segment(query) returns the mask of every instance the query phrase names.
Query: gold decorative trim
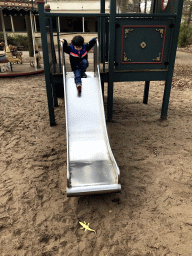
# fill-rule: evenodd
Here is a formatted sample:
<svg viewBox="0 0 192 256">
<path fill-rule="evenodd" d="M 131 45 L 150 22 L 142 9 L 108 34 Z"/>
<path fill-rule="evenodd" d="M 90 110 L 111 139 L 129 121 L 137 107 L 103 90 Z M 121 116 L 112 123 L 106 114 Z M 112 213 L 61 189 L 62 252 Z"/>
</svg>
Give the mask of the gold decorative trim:
<svg viewBox="0 0 192 256">
<path fill-rule="evenodd" d="M 12 0 L 14 1 L 2 1 L 0 0 L 0 7 L 16 8 L 37 8 L 37 5 L 35 1 L 33 3 L 26 0 L 27 1 L 22 0 L 18 1 Z"/>
<path fill-rule="evenodd" d="M 144 42 L 143 41 L 140 45 L 143 50 L 146 46 L 146 43 Z"/>
<path fill-rule="evenodd" d="M 124 62 L 131 61 L 131 59 L 128 59 L 126 55 L 126 53 L 124 53 Z"/>
<path fill-rule="evenodd" d="M 159 53 L 159 56 L 155 59 L 152 60 L 155 61 L 159 62 L 161 59 L 161 53 Z"/>
<path fill-rule="evenodd" d="M 134 30 L 132 29 L 125 29 L 125 38 L 127 38 L 127 34 L 132 31 Z"/>
<path fill-rule="evenodd" d="M 158 32 L 160 32 L 161 36 L 162 39 L 164 34 L 164 29 L 154 29 Z"/>
</svg>

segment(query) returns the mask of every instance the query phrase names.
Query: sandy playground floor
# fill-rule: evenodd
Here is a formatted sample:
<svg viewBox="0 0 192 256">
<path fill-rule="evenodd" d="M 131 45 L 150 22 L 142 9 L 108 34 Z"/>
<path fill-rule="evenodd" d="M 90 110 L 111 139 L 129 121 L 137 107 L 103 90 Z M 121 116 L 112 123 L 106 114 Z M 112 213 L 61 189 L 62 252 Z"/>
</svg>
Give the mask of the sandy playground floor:
<svg viewBox="0 0 192 256">
<path fill-rule="evenodd" d="M 107 123 L 108 132 L 111 146 L 121 172 L 122 193 L 116 194 L 99 195 L 74 198 L 67 198 L 65 193 L 66 185 L 66 148 L 64 102 L 62 98 L 59 99 L 59 107 L 55 109 L 57 126 L 51 128 L 49 124 L 44 75 L 0 79 L 0 141 L 1 145 L 0 164 L 0 256 L 7 256 L 152 256 L 192 256 L 192 85 L 192 55 L 182 52 L 176 60 L 175 70 L 167 120 L 160 122 L 160 115 L 164 86 L 164 82 L 151 82 L 148 105 L 142 105 L 144 82 L 120 83 L 115 83 L 113 122 Z M 84 231 L 80 229 L 79 221 L 87 221 L 96 232 Z"/>
</svg>

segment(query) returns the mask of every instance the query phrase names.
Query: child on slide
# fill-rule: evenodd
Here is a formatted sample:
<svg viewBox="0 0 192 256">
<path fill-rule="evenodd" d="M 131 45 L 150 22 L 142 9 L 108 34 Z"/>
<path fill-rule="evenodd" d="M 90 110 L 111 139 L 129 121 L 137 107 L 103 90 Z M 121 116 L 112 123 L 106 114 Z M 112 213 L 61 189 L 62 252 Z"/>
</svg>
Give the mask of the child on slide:
<svg viewBox="0 0 192 256">
<path fill-rule="evenodd" d="M 88 52 L 95 44 L 97 40 L 97 37 L 89 41 L 89 43 L 85 44 L 84 43 L 84 38 L 80 35 L 78 35 L 74 37 L 73 38 L 70 45 L 68 47 L 68 44 L 66 40 L 64 39 L 59 40 L 62 42 L 63 42 L 63 51 L 70 55 L 70 62 L 73 73 L 74 71 L 75 81 L 78 92 L 81 92 L 81 88 L 82 84 L 81 82 L 81 78 L 86 78 L 87 76 L 85 72 L 89 64 L 88 61 Z"/>
</svg>

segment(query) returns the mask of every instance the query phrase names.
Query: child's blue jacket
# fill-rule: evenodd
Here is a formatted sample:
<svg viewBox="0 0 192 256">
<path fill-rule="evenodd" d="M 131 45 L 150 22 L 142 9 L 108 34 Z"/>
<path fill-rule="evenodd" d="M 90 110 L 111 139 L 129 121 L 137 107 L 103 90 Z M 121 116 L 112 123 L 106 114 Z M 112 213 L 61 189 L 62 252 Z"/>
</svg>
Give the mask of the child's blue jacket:
<svg viewBox="0 0 192 256">
<path fill-rule="evenodd" d="M 67 42 L 68 41 L 64 40 L 63 48 L 63 51 L 69 54 L 70 56 L 70 60 L 72 71 L 74 71 L 75 70 L 77 65 L 84 59 L 88 60 L 88 51 L 94 46 L 96 42 L 96 38 L 94 38 L 90 40 L 89 43 L 85 44 L 83 44 L 82 50 L 79 51 L 75 49 L 73 45 L 72 44 L 68 46 Z"/>
</svg>

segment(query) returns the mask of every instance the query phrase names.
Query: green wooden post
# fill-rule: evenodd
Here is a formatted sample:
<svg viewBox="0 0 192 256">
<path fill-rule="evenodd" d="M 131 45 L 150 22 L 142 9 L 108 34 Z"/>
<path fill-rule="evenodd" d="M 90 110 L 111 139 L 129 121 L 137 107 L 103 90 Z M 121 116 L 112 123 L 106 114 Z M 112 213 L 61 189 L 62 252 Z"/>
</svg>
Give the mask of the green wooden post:
<svg viewBox="0 0 192 256">
<path fill-rule="evenodd" d="M 48 17 L 50 18 L 46 18 L 46 22 L 47 28 L 48 26 L 50 30 L 49 31 L 50 35 L 51 45 L 52 63 L 54 71 L 55 74 L 56 68 L 55 70 L 55 65 L 56 57 L 54 43 L 53 30 L 52 21 L 52 17 Z M 54 107 L 58 107 L 59 105 L 58 106 L 58 101 L 56 93 L 55 85 L 52 80 L 51 78 L 52 93 L 54 105 Z M 50 8 L 49 4 L 46 4 L 45 7 L 45 11 L 46 13 L 50 13 Z M 50 59 L 49 62 L 50 64 Z"/>
<path fill-rule="evenodd" d="M 175 28 L 173 36 L 170 58 L 170 65 L 168 71 L 168 77 L 165 84 L 164 94 L 162 108 L 161 113 L 161 117 L 162 119 L 166 119 L 168 110 L 169 101 L 171 89 L 173 73 L 174 71 L 174 67 L 176 54 L 177 46 L 179 32 L 181 19 L 182 13 L 183 4 L 183 0 L 179 0 L 177 10 L 177 15 L 176 19 Z"/>
<path fill-rule="evenodd" d="M 101 27 L 99 28 L 101 29 L 100 34 L 100 55 L 101 63 L 103 63 L 104 59 L 103 51 L 104 45 L 105 32 L 103 28 L 104 28 L 104 23 L 105 19 L 104 17 L 100 17 L 101 22 L 100 23 Z M 105 13 L 105 0 L 100 0 L 100 13 Z"/>
<path fill-rule="evenodd" d="M 50 28 L 51 42 L 52 59 L 53 67 L 53 73 L 56 73 L 56 61 L 57 63 L 56 58 L 55 52 L 54 41 L 53 30 L 53 26 L 52 17 L 49 17 L 50 23 Z"/>
<path fill-rule="evenodd" d="M 108 92 L 107 111 L 107 121 L 109 121 L 112 119 L 113 109 L 113 91 L 114 73 L 114 60 L 115 42 L 115 33 L 116 25 L 115 27 L 116 21 L 116 0 L 110 0 L 110 9 L 109 28 L 109 75 L 108 88 Z"/>
<path fill-rule="evenodd" d="M 57 43 L 58 49 L 59 63 L 59 68 L 61 74 L 62 72 L 61 63 L 60 48 L 59 33 L 59 29 L 58 18 L 60 17 L 56 17 L 56 22 L 57 36 Z"/>
<path fill-rule="evenodd" d="M 145 104 L 149 103 L 148 102 L 149 88 L 150 82 L 151 81 L 145 81 L 144 95 L 143 98 L 143 103 Z"/>
<path fill-rule="evenodd" d="M 105 28 L 104 30 L 105 26 L 105 17 L 101 17 L 100 20 L 101 18 L 101 28 L 100 35 L 101 33 L 100 44 L 100 62 L 103 63 L 103 72 L 105 72 Z M 100 0 L 100 13 L 105 13 L 105 0 Z M 104 82 L 102 81 L 101 83 L 103 99 L 104 99 Z"/>
<path fill-rule="evenodd" d="M 38 1 L 38 11 L 40 19 L 40 26 L 42 45 L 43 55 L 44 63 L 44 67 L 46 86 L 47 96 L 49 113 L 50 123 L 51 126 L 55 125 L 55 119 L 53 103 L 53 99 L 51 82 L 50 73 L 49 57 L 48 50 L 47 38 L 46 25 L 46 18 L 44 10 L 44 1 Z"/>
<path fill-rule="evenodd" d="M 50 27 L 51 44 L 52 54 L 52 61 L 53 65 L 54 73 L 56 72 L 55 63 L 55 51 L 54 44 L 53 39 L 54 41 L 53 35 L 52 18 L 53 17 L 50 17 L 46 19 L 47 23 L 46 23 L 48 27 Z M 55 88 L 55 83 L 54 85 L 52 81 L 51 80 L 52 88 L 52 93 L 53 97 L 54 107 L 58 107 L 58 101 Z M 49 5 L 45 5 L 45 11 L 46 13 L 50 13 L 50 7 Z"/>
</svg>

